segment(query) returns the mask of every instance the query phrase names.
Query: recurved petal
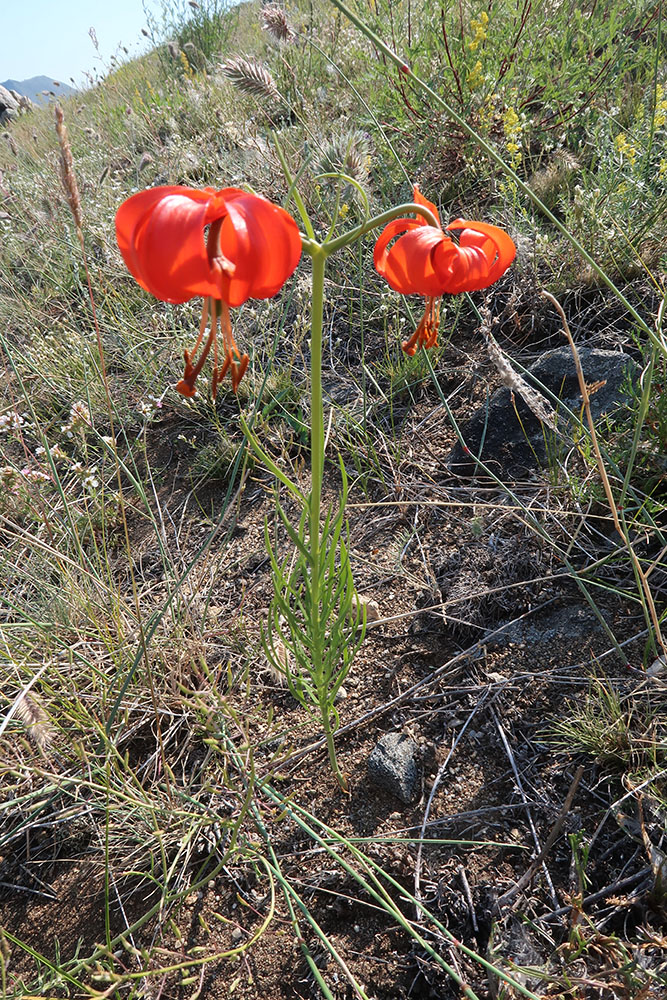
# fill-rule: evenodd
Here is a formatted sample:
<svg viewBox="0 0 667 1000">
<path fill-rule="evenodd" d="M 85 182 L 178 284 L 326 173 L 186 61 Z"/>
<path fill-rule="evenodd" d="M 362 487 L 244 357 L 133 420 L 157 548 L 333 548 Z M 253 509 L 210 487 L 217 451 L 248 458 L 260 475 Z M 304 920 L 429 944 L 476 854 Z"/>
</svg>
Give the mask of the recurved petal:
<svg viewBox="0 0 667 1000">
<path fill-rule="evenodd" d="M 499 227 L 482 222 L 457 219 L 448 225 L 447 230 L 460 230 L 459 245 L 463 252 L 463 258 L 468 261 L 471 281 L 477 282 L 465 290 L 475 290 L 489 286 L 499 279 L 516 257 L 516 247 L 509 235 Z M 487 261 L 488 269 L 485 275 L 482 257 Z"/>
<path fill-rule="evenodd" d="M 495 246 L 491 241 L 482 237 L 484 245 L 468 246 L 453 245 L 454 252 L 446 255 L 435 253 L 434 258 L 434 266 L 440 282 L 442 292 L 456 294 L 465 291 L 472 291 L 486 286 L 491 283 L 488 279 L 492 262 L 495 256 Z"/>
<path fill-rule="evenodd" d="M 438 210 L 435 204 L 431 202 L 422 195 L 416 183 L 413 188 L 413 201 L 418 204 L 422 205 L 431 211 L 439 225 L 440 222 Z M 417 216 L 418 220 L 423 224 L 432 225 L 432 223 L 423 216 Z"/>
<path fill-rule="evenodd" d="M 235 266 L 232 276 L 222 274 L 221 297 L 231 306 L 239 306 L 250 297 L 259 299 L 271 297 L 276 294 L 296 268 L 302 252 L 301 237 L 296 223 L 285 210 L 261 197 L 240 191 L 226 198 L 227 215 L 223 220 L 220 236 L 220 250 Z"/>
<path fill-rule="evenodd" d="M 196 295 L 216 295 L 218 284 L 212 280 L 204 237 L 204 228 L 210 203 L 215 194 L 211 189 L 203 191 L 175 186 L 150 189 L 133 196 L 119 208 L 116 218 L 116 228 L 119 247 L 128 268 L 142 287 L 164 301 L 178 303 L 186 301 Z"/>
<path fill-rule="evenodd" d="M 374 265 L 380 274 L 384 276 L 384 269 L 388 252 L 388 246 L 392 239 L 398 234 L 422 226 L 422 223 L 412 219 L 399 218 L 391 221 L 383 230 L 376 242 L 374 249 Z"/>
<path fill-rule="evenodd" d="M 449 290 L 443 284 L 441 271 L 446 269 L 446 260 L 455 259 L 458 249 L 451 239 L 440 230 L 430 226 L 423 226 L 418 229 L 406 234 L 397 241 L 391 251 L 393 258 L 397 265 L 405 268 L 410 277 L 414 291 L 427 296 L 438 296 Z"/>
<path fill-rule="evenodd" d="M 430 255 L 432 248 L 444 239 L 451 242 L 440 230 L 416 220 L 406 219 L 395 219 L 386 226 L 376 244 L 374 251 L 374 263 L 377 270 L 388 282 L 393 289 L 404 294 L 434 294 L 422 287 L 428 282 L 427 275 L 432 275 L 432 265 L 430 261 Z M 403 233 L 391 247 L 387 246 L 398 233 Z"/>
<path fill-rule="evenodd" d="M 455 258 L 458 249 L 451 239 L 440 230 L 433 227 L 422 226 L 400 237 L 389 252 L 388 280 L 391 273 L 402 276 L 405 293 L 417 293 L 429 296 L 439 296 L 450 289 L 443 287 L 442 271 L 447 272 L 446 261 Z M 440 266 L 436 268 L 436 260 Z"/>
</svg>

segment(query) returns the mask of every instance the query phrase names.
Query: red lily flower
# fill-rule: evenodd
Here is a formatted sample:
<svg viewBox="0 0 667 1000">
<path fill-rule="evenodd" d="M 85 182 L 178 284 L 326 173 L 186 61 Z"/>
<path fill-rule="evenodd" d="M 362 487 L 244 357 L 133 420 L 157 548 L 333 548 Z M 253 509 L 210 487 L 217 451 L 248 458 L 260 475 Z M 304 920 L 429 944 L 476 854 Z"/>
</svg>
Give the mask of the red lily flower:
<svg viewBox="0 0 667 1000">
<path fill-rule="evenodd" d="M 420 345 L 426 348 L 437 346 L 440 297 L 445 293 L 453 294 L 486 288 L 500 278 L 514 260 L 516 249 L 510 237 L 501 228 L 481 222 L 456 219 L 443 230 L 428 223 L 425 217 L 417 215 L 416 219 L 395 219 L 387 225 L 378 239 L 374 251 L 374 266 L 393 289 L 404 294 L 421 294 L 427 296 L 424 316 L 412 337 L 402 345 L 404 351 L 412 357 Z M 439 221 L 437 207 L 422 196 L 415 184 L 412 201 L 428 208 Z M 459 231 L 458 243 L 445 234 L 450 231 Z M 389 247 L 390 241 L 400 233 L 404 234 Z"/>
<path fill-rule="evenodd" d="M 241 305 L 249 298 L 264 299 L 275 295 L 294 271 L 301 256 L 301 238 L 296 223 L 286 211 L 263 198 L 235 188 L 197 190 L 179 186 L 149 188 L 132 196 L 121 205 L 116 216 L 117 242 L 126 265 L 140 286 L 165 302 L 182 303 L 200 295 L 205 297 L 198 339 L 192 351 L 185 350 L 185 375 L 175 388 L 185 396 L 194 397 L 196 379 L 212 347 L 214 352 L 212 395 L 215 399 L 217 387 L 229 369 L 235 393 L 248 365 L 248 354 L 240 354 L 232 334 L 229 308 Z M 224 362 L 218 367 L 217 327 L 220 322 L 224 348 Z M 210 313 L 210 331 L 198 360 L 193 360 L 206 332 Z"/>
</svg>

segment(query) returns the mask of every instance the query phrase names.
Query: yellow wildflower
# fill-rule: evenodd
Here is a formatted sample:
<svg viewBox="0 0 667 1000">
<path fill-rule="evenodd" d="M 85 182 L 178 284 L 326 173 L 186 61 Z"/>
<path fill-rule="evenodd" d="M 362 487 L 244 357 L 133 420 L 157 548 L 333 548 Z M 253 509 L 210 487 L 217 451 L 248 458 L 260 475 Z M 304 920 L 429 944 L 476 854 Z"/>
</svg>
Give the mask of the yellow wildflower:
<svg viewBox="0 0 667 1000">
<path fill-rule="evenodd" d="M 467 48 L 471 51 L 476 51 L 479 46 L 487 37 L 487 29 L 489 21 L 489 15 L 483 10 L 479 15 L 477 19 L 473 18 L 470 23 L 470 26 L 474 36 L 467 43 Z"/>
<path fill-rule="evenodd" d="M 466 81 L 470 90 L 474 90 L 480 87 L 484 81 L 484 77 L 482 71 L 482 63 L 478 60 L 472 70 L 468 74 Z"/>
<path fill-rule="evenodd" d="M 615 138 L 615 146 L 622 159 L 626 159 L 633 166 L 637 157 L 637 149 L 628 139 L 626 133 L 619 133 Z"/>
<path fill-rule="evenodd" d="M 654 123 L 654 128 L 661 128 L 667 123 L 667 100 L 664 95 L 664 85 L 658 84 L 656 91 L 655 100 Z"/>
</svg>

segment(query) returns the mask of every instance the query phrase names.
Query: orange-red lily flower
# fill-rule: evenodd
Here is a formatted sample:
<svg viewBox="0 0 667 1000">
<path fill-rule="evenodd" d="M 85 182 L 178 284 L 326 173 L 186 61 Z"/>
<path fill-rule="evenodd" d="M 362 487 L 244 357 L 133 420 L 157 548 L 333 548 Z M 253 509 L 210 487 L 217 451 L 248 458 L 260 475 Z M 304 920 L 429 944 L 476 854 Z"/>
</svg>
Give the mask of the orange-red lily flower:
<svg viewBox="0 0 667 1000">
<path fill-rule="evenodd" d="M 116 231 L 119 248 L 130 273 L 144 289 L 165 302 L 182 303 L 200 294 L 204 299 L 200 331 L 194 350 L 185 352 L 185 375 L 175 388 L 189 398 L 195 395 L 195 381 L 212 347 L 215 355 L 211 395 L 215 398 L 217 387 L 229 369 L 235 393 L 248 365 L 248 354 L 241 355 L 232 335 L 229 308 L 241 305 L 249 298 L 262 299 L 274 296 L 296 268 L 302 252 L 301 238 L 296 223 L 286 211 L 263 198 L 235 188 L 197 190 L 179 186 L 149 188 L 132 196 L 121 205 L 116 216 Z M 225 350 L 223 364 L 218 366 L 217 327 L 219 322 Z M 198 359 L 194 360 L 208 326 L 210 313 L 210 331 Z"/>
<path fill-rule="evenodd" d="M 426 217 L 417 215 L 416 219 L 395 219 L 386 226 L 379 238 L 374 249 L 374 263 L 377 270 L 393 289 L 404 294 L 421 294 L 427 296 L 424 316 L 412 337 L 401 346 L 409 356 L 413 356 L 420 345 L 429 348 L 437 346 L 440 297 L 446 293 L 454 294 L 486 288 L 500 278 L 514 260 L 516 249 L 510 237 L 499 227 L 481 222 L 456 219 L 443 230 L 427 222 Z M 439 221 L 437 207 L 425 198 L 414 185 L 413 202 L 428 208 Z M 458 243 L 445 233 L 458 230 Z M 390 243 L 399 233 L 403 234 L 389 248 Z"/>
</svg>

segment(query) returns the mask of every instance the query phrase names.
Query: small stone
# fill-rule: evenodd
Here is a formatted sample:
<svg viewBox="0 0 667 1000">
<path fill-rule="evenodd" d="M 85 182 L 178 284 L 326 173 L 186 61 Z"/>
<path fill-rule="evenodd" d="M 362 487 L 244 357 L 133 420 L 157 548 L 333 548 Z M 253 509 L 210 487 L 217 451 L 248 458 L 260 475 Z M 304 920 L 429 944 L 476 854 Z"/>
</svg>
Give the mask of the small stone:
<svg viewBox="0 0 667 1000">
<path fill-rule="evenodd" d="M 241 928 L 236 927 L 232 931 L 231 935 L 232 943 L 235 945 L 241 941 L 243 937 L 243 932 Z"/>
<path fill-rule="evenodd" d="M 369 777 L 374 784 L 395 796 L 408 805 L 416 797 L 418 781 L 418 772 L 415 758 L 417 747 L 413 740 L 401 733 L 390 733 L 381 738 L 371 753 L 368 760 L 368 769 Z"/>
<path fill-rule="evenodd" d="M 379 605 L 374 599 L 360 594 L 355 594 L 352 599 L 351 609 L 353 616 L 357 616 L 359 610 L 366 609 L 366 622 L 378 621 L 381 617 Z"/>
</svg>

